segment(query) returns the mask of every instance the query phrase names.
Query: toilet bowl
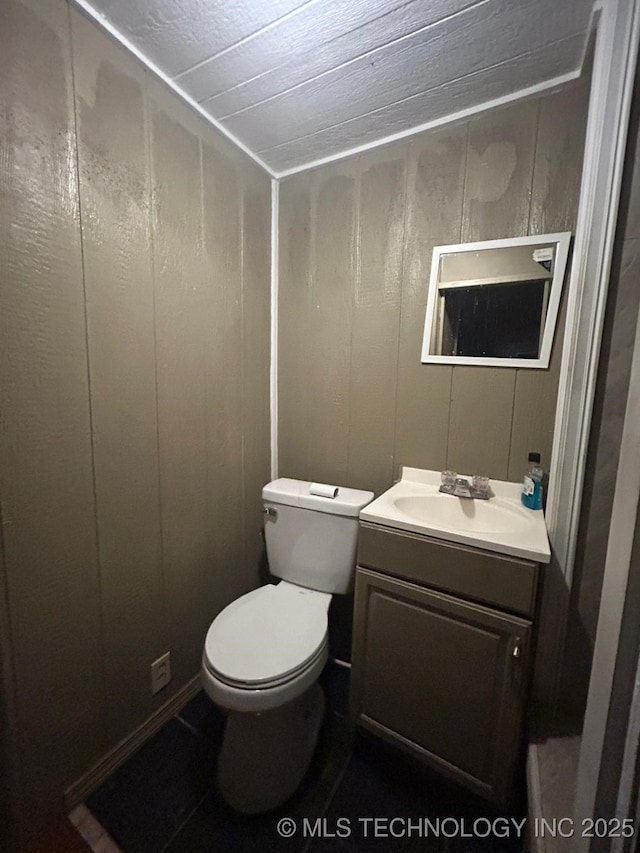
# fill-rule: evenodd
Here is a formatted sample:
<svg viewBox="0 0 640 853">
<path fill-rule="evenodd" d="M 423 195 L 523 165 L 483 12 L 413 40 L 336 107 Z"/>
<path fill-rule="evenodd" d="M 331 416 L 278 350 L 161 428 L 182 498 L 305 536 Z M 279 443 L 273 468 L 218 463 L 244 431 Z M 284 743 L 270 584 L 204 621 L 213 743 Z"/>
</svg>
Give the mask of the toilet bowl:
<svg viewBox="0 0 640 853">
<path fill-rule="evenodd" d="M 270 584 L 247 593 L 225 608 L 212 624 L 207 634 L 203 656 L 202 681 L 205 693 L 224 710 L 252 713 L 260 713 L 280 706 L 297 698 L 316 681 L 328 659 L 328 629 L 327 613 L 331 594 L 299 587 L 284 580 L 276 585 Z"/>
<path fill-rule="evenodd" d="M 270 573 L 281 581 L 249 592 L 227 606 L 214 620 L 207 633 L 202 657 L 201 680 L 206 693 L 227 715 L 224 737 L 216 774 L 219 790 L 229 805 L 241 813 L 252 814 L 276 809 L 295 792 L 311 761 L 324 715 L 324 697 L 317 680 L 328 659 L 328 610 L 332 595 L 348 592 L 354 570 L 359 510 L 373 499 L 373 492 L 338 488 L 336 498 L 314 495 L 308 482 L 280 478 L 264 487 L 265 535 Z"/>
</svg>

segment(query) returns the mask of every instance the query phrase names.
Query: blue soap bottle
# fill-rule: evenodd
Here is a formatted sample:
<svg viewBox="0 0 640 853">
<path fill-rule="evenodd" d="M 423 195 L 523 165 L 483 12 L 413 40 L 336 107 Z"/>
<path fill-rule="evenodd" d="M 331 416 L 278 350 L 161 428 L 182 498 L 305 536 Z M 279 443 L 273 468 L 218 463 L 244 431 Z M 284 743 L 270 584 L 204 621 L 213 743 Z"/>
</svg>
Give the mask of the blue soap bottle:
<svg viewBox="0 0 640 853">
<path fill-rule="evenodd" d="M 528 454 L 529 468 L 524 478 L 521 500 L 524 506 L 536 510 L 542 509 L 542 483 L 544 472 L 540 465 L 540 454 L 532 452 Z"/>
</svg>

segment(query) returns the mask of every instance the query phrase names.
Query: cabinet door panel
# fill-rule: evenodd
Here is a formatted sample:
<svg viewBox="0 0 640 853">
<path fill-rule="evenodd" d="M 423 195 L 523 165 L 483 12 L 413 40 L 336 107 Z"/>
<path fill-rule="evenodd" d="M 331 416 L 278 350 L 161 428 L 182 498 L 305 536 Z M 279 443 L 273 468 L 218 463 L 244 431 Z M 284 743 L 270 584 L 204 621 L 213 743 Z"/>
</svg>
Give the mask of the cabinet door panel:
<svg viewBox="0 0 640 853">
<path fill-rule="evenodd" d="M 353 668 L 354 710 L 360 723 L 388 736 L 395 736 L 419 755 L 492 799 L 500 800 L 508 787 L 518 748 L 523 688 L 522 669 L 525 665 L 531 623 L 410 584 L 358 568 L 356 591 L 356 618 Z M 519 658 L 512 657 L 517 645 Z"/>
</svg>

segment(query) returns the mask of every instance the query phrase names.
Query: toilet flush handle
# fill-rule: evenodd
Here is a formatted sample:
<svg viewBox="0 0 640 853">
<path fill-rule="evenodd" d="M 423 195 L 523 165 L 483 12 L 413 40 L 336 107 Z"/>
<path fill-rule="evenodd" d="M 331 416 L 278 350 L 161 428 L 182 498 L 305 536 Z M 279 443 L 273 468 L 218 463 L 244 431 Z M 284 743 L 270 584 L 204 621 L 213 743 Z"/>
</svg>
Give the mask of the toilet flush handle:
<svg viewBox="0 0 640 853">
<path fill-rule="evenodd" d="M 263 510 L 265 516 L 272 518 L 275 520 L 277 519 L 278 513 L 276 509 L 272 507 L 266 506 L 265 506 Z"/>
</svg>

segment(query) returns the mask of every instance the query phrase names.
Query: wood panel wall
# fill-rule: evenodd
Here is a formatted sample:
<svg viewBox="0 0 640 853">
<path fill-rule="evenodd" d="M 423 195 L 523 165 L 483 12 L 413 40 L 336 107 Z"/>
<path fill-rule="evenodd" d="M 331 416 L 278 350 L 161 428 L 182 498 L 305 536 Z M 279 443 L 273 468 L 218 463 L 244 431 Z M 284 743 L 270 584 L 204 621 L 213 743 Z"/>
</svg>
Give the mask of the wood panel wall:
<svg viewBox="0 0 640 853">
<path fill-rule="evenodd" d="M 517 481 L 523 476 L 529 450 L 540 451 L 547 466 L 550 459 L 564 320 L 562 308 L 549 370 L 423 365 L 420 356 L 432 248 L 436 245 L 575 229 L 590 82 L 582 79 L 554 93 L 479 115 L 470 121 L 440 129 L 283 180 L 280 190 L 279 381 L 279 469 L 281 475 L 382 491 L 390 486 L 404 465 L 440 470 L 447 468 Z"/>
<path fill-rule="evenodd" d="M 20 810 L 35 828 L 61 805 L 63 790 L 198 673 L 205 631 L 219 609 L 258 583 L 261 554 L 260 489 L 269 476 L 269 321 L 270 181 L 261 170 L 196 116 L 128 55 L 63 0 L 8 0 L 0 5 L 0 399 L 1 403 L 0 490 L 3 527 L 3 594 L 7 616 L 3 639 L 4 712 L 10 711 Z M 172 685 L 154 698 L 150 693 L 150 663 L 167 649 L 172 651 Z"/>
</svg>

